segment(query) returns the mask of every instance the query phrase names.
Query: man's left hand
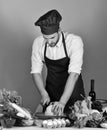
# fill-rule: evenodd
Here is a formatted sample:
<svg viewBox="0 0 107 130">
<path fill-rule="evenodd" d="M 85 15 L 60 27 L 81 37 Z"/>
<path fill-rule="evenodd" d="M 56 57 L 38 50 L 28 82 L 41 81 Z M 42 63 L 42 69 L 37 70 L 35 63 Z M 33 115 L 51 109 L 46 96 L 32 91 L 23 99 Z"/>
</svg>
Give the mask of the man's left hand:
<svg viewBox="0 0 107 130">
<path fill-rule="evenodd" d="M 52 110 L 54 114 L 59 116 L 62 115 L 63 115 L 64 107 L 65 109 L 65 104 L 64 104 L 61 102 L 54 102 L 52 108 Z"/>
</svg>

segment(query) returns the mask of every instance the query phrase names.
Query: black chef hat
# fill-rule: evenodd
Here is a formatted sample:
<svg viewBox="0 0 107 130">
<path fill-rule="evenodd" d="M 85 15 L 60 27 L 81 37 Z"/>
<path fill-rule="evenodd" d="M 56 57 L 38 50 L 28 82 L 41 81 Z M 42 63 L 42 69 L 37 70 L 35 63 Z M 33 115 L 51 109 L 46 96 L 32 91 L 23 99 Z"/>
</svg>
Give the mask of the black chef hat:
<svg viewBox="0 0 107 130">
<path fill-rule="evenodd" d="M 36 26 L 40 26 L 41 30 L 42 33 L 46 35 L 54 34 L 52 33 L 58 32 L 60 20 L 61 22 L 62 18 L 62 17 L 57 10 L 51 10 L 49 11 L 38 19 L 35 23 Z"/>
</svg>

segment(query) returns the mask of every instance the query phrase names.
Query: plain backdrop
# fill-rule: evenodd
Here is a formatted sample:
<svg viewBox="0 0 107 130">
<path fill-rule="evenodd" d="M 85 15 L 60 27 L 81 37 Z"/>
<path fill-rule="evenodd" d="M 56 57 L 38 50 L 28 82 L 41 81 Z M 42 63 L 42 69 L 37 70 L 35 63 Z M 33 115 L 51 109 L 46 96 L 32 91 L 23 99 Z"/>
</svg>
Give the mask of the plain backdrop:
<svg viewBox="0 0 107 130">
<path fill-rule="evenodd" d="M 64 31 L 68 31 L 75 34 L 80 36 L 83 40 L 84 44 L 84 62 L 82 72 L 84 83 L 85 90 L 87 95 L 90 89 L 90 79 L 95 79 L 95 90 L 98 98 L 107 99 L 107 41 L 107 0 L 0 0 L 0 88 L 6 88 L 9 90 L 14 90 L 18 91 L 19 95 L 21 95 L 23 100 L 23 106 L 30 109 L 34 112 L 40 100 L 40 95 L 33 82 L 32 77 L 30 73 L 31 67 L 31 56 L 32 44 L 35 38 L 41 34 L 39 27 L 34 27 L 34 22 L 42 15 L 51 9 L 57 9 L 62 15 L 63 19 L 61 23 L 61 27 Z M 45 82 L 46 67 L 44 67 L 43 74 L 43 78 Z"/>
</svg>

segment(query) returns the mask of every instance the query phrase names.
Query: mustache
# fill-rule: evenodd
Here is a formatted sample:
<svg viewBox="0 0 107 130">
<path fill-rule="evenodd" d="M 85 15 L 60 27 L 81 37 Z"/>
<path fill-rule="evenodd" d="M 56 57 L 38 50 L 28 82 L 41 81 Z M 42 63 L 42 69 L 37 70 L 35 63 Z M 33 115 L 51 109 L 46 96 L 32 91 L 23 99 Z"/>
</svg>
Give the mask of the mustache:
<svg viewBox="0 0 107 130">
<path fill-rule="evenodd" d="M 57 43 L 56 42 L 52 42 L 53 43 L 48 44 L 50 43 L 47 44 L 51 47 L 57 46 L 56 45 Z"/>
</svg>

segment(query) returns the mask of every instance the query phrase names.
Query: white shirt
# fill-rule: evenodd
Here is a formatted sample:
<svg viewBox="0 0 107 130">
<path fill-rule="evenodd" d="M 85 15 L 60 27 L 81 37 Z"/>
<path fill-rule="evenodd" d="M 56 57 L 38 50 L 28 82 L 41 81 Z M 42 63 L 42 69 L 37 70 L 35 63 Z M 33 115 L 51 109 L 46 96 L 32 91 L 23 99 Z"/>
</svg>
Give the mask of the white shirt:
<svg viewBox="0 0 107 130">
<path fill-rule="evenodd" d="M 66 47 L 68 56 L 70 59 L 70 63 L 68 69 L 68 73 L 73 72 L 80 74 L 82 69 L 83 59 L 83 43 L 82 39 L 78 36 L 73 34 L 70 34 L 66 32 L 63 32 L 65 39 Z M 38 37 L 34 40 L 34 42 L 32 48 L 31 65 L 31 74 L 36 73 L 41 73 L 43 66 L 44 56 L 45 40 L 43 37 L 44 36 L 40 36 Z M 64 58 L 66 56 L 65 53 L 62 41 L 62 35 L 61 35 L 58 42 L 56 46 L 54 47 L 47 46 L 46 52 L 46 56 L 50 59 L 54 59 L 53 60 Z"/>
</svg>

